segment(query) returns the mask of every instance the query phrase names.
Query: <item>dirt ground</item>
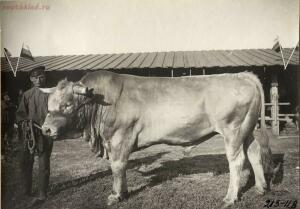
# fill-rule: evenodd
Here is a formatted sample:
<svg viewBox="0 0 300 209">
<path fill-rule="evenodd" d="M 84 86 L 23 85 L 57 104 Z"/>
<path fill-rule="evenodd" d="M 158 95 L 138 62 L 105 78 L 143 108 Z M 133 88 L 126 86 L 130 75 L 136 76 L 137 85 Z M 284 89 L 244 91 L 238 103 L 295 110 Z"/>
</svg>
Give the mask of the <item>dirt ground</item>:
<svg viewBox="0 0 300 209">
<path fill-rule="evenodd" d="M 16 151 L 2 163 L 2 207 L 6 209 L 32 208 L 53 209 L 100 209 L 105 208 L 142 209 L 164 209 L 168 208 L 181 209 L 197 208 L 201 209 L 220 208 L 222 204 L 222 200 L 227 191 L 229 180 L 229 173 L 228 164 L 225 154 L 223 138 L 217 136 L 199 145 L 185 156 L 185 148 L 165 145 L 156 145 L 131 155 L 127 176 L 130 197 L 117 205 L 106 207 L 106 200 L 112 189 L 112 177 L 108 161 L 94 156 L 90 151 L 87 143 L 80 139 L 60 141 L 55 142 L 51 160 L 50 194 L 46 203 L 31 208 L 30 199 L 22 196 L 22 180 L 19 169 L 19 152 Z M 271 147 L 275 164 L 283 163 L 272 186 L 272 190 L 262 197 L 255 193 L 253 176 L 250 169 L 246 166 L 243 173 L 243 187 L 240 201 L 230 208 L 299 208 L 299 136 L 287 136 L 275 137 L 270 135 Z M 37 165 L 35 165 L 34 184 L 33 191 L 37 194 Z"/>
</svg>

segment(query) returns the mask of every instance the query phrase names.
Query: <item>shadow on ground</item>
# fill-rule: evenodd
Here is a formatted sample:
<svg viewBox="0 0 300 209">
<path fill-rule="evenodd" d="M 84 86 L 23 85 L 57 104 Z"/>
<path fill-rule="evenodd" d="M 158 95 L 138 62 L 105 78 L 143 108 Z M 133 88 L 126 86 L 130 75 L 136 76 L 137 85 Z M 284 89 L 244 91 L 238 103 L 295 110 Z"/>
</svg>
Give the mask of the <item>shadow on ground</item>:
<svg viewBox="0 0 300 209">
<path fill-rule="evenodd" d="M 98 179 L 99 178 L 103 178 L 107 176 L 111 176 L 113 174 L 112 173 L 110 169 L 108 170 L 102 171 L 91 174 L 81 177 L 59 183 L 51 185 L 50 188 L 50 192 L 48 192 L 52 195 L 57 194 L 61 191 L 65 190 L 72 187 L 76 187 L 87 183 Z M 137 159 L 131 160 L 129 161 L 128 165 L 128 169 L 131 169 L 137 167 L 141 165 L 147 165 L 151 164 L 162 157 L 164 155 L 168 153 L 169 152 L 163 152 L 152 156 Z"/>
<path fill-rule="evenodd" d="M 202 155 L 193 157 L 185 158 L 173 161 L 169 161 L 161 163 L 161 166 L 152 170 L 144 172 L 142 171 L 138 171 L 145 177 L 150 177 L 149 183 L 145 185 L 140 188 L 130 192 L 130 195 L 135 195 L 141 192 L 148 187 L 153 187 L 162 183 L 166 181 L 171 180 L 180 176 L 187 175 L 205 173 L 211 173 L 215 176 L 227 173 L 229 173 L 228 162 L 225 154 L 219 154 L 217 155 Z M 242 189 L 241 194 L 246 192 L 253 186 L 255 185 L 255 182 L 253 170 L 249 162 L 246 161 L 245 165 L 245 169 L 250 170 L 250 174 L 245 185 Z M 273 184 L 278 184 L 282 182 L 284 172 L 283 170 L 283 166 L 280 166 L 279 170 L 273 178 L 269 178 L 269 182 L 271 179 Z M 274 164 L 275 168 L 278 164 L 283 165 L 284 154 L 273 154 L 272 157 Z"/>
</svg>

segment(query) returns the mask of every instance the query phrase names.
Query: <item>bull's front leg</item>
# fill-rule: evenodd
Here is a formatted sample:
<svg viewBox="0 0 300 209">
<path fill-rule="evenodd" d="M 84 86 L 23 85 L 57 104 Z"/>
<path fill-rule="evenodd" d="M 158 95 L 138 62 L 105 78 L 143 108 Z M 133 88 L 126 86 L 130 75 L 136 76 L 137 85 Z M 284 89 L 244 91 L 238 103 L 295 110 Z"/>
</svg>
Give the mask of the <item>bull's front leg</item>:
<svg viewBox="0 0 300 209">
<path fill-rule="evenodd" d="M 133 143 L 131 143 L 132 139 L 128 138 L 126 133 L 122 131 L 117 131 L 119 132 L 115 133 L 110 142 L 110 147 L 108 147 L 109 157 L 111 162 L 111 166 L 113 177 L 113 190 L 112 194 L 108 197 L 108 201 L 107 204 L 110 205 L 117 203 L 124 199 L 128 196 L 128 192 L 126 176 L 126 168 L 130 152 L 131 152 Z"/>
<path fill-rule="evenodd" d="M 107 204 L 110 205 L 112 205 L 123 200 L 124 199 L 128 196 L 128 192 L 126 176 L 126 169 L 127 161 L 116 160 L 111 162 L 111 167 L 113 175 L 113 190 L 111 195 L 109 195 Z"/>
</svg>

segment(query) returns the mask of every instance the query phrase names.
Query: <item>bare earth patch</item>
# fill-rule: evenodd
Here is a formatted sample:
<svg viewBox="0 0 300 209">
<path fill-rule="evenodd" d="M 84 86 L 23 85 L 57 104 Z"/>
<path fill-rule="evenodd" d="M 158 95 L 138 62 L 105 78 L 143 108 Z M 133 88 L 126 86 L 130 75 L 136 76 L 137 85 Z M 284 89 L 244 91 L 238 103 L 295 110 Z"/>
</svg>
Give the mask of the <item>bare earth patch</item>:
<svg viewBox="0 0 300 209">
<path fill-rule="evenodd" d="M 55 142 L 51 160 L 50 194 L 47 202 L 34 208 L 53 209 L 93 209 L 97 208 L 152 209 L 180 208 L 182 209 L 197 208 L 201 209 L 220 208 L 222 204 L 222 200 L 226 193 L 229 181 L 229 173 L 227 160 L 225 154 L 223 138 L 217 136 L 193 148 L 189 155 L 185 155 L 185 148 L 162 145 L 157 145 L 132 154 L 127 171 L 127 175 L 130 197 L 117 205 L 106 207 L 106 200 L 112 189 L 112 177 L 108 161 L 95 157 L 90 151 L 87 143 L 80 139 L 60 141 Z M 267 200 L 282 201 L 290 200 L 299 202 L 299 137 L 278 138 L 271 136 L 270 140 L 275 164 L 281 162 L 282 166 L 275 180 L 271 191 L 264 196 L 257 195 L 253 186 L 253 177 L 247 164 L 243 173 L 243 189 L 240 201 L 230 208 L 263 208 Z M 5 184 L 2 191 L 3 208 L 11 209 L 18 208 L 32 208 L 28 203 L 31 198 L 24 198 L 21 194 L 22 187 L 20 185 L 21 179 L 18 167 L 18 154 L 3 165 Z M 275 208 L 287 208 L 283 204 Z M 299 208 L 298 202 L 294 208 Z M 36 184 L 33 191 L 37 191 Z M 291 203 L 289 208 L 293 208 Z M 37 172 L 37 166 L 34 171 Z"/>
</svg>

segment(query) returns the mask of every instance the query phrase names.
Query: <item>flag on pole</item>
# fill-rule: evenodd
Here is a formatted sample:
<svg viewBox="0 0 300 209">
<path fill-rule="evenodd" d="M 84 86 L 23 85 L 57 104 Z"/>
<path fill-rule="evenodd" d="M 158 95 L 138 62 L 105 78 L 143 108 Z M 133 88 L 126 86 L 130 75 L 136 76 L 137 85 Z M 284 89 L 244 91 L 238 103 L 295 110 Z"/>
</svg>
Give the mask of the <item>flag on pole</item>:
<svg viewBox="0 0 300 209">
<path fill-rule="evenodd" d="M 28 59 L 32 61 L 35 61 L 34 57 L 33 57 L 29 47 L 28 45 L 23 45 L 22 48 L 20 56 L 21 57 Z"/>
<path fill-rule="evenodd" d="M 278 53 L 279 51 L 280 53 L 280 44 L 278 39 L 275 39 L 276 42 L 275 43 L 272 48 L 272 50 Z"/>
<path fill-rule="evenodd" d="M 10 67 L 14 74 L 15 76 L 15 71 L 10 60 L 10 59 L 12 55 L 7 48 L 4 48 L 4 53 L 6 60 L 8 63 Z"/>
<path fill-rule="evenodd" d="M 286 68 L 286 65 L 282 50 L 281 44 L 280 43 L 278 35 L 275 40 L 274 39 L 275 43 L 272 48 L 272 50 L 278 53 L 279 51 L 281 54 L 281 55 L 283 63 L 284 68 Z"/>
</svg>

